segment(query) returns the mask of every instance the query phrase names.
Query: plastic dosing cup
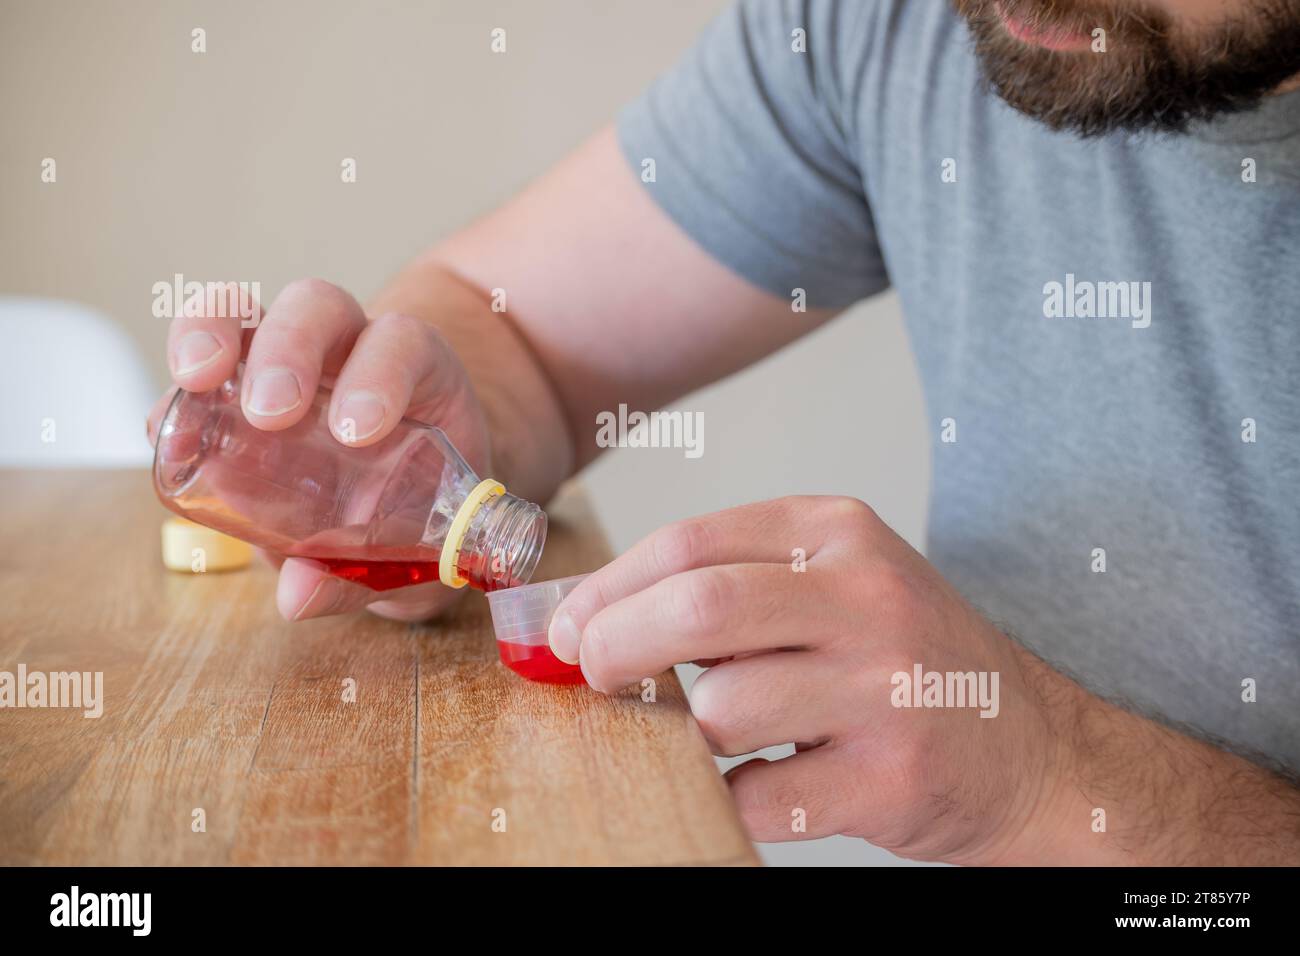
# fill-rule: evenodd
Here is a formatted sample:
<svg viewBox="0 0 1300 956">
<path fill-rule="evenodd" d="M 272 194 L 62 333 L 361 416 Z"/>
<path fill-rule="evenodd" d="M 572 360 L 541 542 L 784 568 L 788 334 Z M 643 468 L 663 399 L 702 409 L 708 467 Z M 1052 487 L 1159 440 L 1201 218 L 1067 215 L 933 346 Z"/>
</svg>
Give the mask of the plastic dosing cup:
<svg viewBox="0 0 1300 956">
<path fill-rule="evenodd" d="M 585 683 L 580 667 L 562 662 L 551 652 L 547 638 L 547 632 L 556 608 L 577 584 L 589 575 L 584 574 L 575 576 L 489 592 L 488 599 L 501 661 L 509 668 L 527 679 L 546 683 L 567 684 Z"/>
</svg>

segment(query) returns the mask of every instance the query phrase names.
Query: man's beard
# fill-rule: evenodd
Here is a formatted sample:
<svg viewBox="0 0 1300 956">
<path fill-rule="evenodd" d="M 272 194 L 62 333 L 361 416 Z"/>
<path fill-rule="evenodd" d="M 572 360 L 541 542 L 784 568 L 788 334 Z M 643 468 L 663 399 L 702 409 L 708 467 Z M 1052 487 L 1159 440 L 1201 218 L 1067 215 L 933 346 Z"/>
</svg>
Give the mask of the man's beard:
<svg viewBox="0 0 1300 956">
<path fill-rule="evenodd" d="M 969 21 L 985 78 L 1003 99 L 1016 109 L 1053 127 L 1092 137 L 1117 130 L 1185 132 L 1191 123 L 1255 107 L 1262 99 L 1300 71 L 1300 0 L 1240 0 L 1240 11 L 1224 24 L 1202 30 L 1203 36 L 1180 30 L 1168 13 L 1131 0 L 953 0 L 959 12 Z M 998 9 L 1024 24 L 1092 37 L 1096 28 L 1104 30 L 1106 52 L 1079 51 L 1057 52 L 1022 41 L 1008 33 Z"/>
</svg>

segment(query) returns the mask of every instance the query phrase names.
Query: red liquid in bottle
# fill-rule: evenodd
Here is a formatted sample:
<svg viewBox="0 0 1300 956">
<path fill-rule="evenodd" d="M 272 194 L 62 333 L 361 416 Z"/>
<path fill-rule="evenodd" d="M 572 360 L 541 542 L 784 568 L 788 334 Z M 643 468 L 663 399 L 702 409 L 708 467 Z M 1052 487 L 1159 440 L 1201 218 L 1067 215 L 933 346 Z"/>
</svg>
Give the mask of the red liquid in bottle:
<svg viewBox="0 0 1300 956">
<path fill-rule="evenodd" d="M 545 633 L 530 635 L 526 638 L 539 643 L 524 643 L 516 641 L 497 641 L 501 661 L 509 668 L 521 676 L 534 681 L 558 684 L 584 684 L 585 680 L 579 665 L 568 664 L 561 661 L 551 652 Z"/>
<path fill-rule="evenodd" d="M 439 552 L 434 548 L 404 549 L 391 549 L 368 547 L 359 550 L 365 557 L 340 557 L 306 553 L 299 556 L 325 564 L 330 574 L 377 591 L 385 591 L 439 580 Z M 485 580 L 478 572 L 485 569 L 476 566 L 457 569 L 473 587 L 485 591 L 494 589 L 493 583 Z"/>
<path fill-rule="evenodd" d="M 375 591 L 384 591 L 439 580 L 439 561 L 400 561 L 362 560 L 346 558 L 313 558 L 326 566 L 331 574 L 346 580 L 363 585 Z"/>
</svg>

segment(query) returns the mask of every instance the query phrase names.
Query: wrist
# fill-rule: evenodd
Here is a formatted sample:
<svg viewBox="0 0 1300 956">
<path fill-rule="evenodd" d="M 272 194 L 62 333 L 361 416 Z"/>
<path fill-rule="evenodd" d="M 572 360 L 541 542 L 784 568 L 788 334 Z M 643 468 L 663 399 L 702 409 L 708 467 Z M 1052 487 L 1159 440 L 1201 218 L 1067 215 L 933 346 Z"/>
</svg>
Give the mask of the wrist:
<svg viewBox="0 0 1300 956">
<path fill-rule="evenodd" d="M 488 459 L 492 477 L 502 482 L 510 492 L 540 504 L 547 502 L 572 471 L 571 444 L 566 433 L 557 441 L 550 430 L 537 427 L 512 409 L 506 408 L 488 395 L 481 398 L 486 420 Z"/>
<path fill-rule="evenodd" d="M 1089 722 L 1113 719 L 1109 711 L 1121 712 L 1093 696 L 1019 645 L 1015 647 L 1022 680 L 1032 705 L 1028 710 L 1039 731 L 1031 735 L 1036 753 L 1022 763 L 1025 769 L 1016 804 L 1020 809 L 980 863 L 987 865 L 1121 865 L 1135 862 L 1130 856 L 1117 851 L 1105 833 L 1106 807 L 1097 807 L 1087 794 L 1087 782 L 1095 777 L 1092 756 L 1079 744 L 1087 735 L 1085 728 Z"/>
</svg>

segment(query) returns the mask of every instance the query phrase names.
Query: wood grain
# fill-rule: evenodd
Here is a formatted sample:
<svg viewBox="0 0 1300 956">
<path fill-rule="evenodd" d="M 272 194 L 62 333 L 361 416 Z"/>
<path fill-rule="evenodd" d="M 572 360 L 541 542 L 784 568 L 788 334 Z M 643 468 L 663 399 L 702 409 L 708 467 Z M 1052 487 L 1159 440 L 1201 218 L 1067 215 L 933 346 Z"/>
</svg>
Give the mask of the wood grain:
<svg viewBox="0 0 1300 956">
<path fill-rule="evenodd" d="M 274 574 L 267 568 L 189 576 L 166 571 L 160 564 L 158 530 L 164 515 L 143 472 L 0 472 L 0 670 L 104 672 L 104 712 L 97 720 L 70 709 L 0 708 L 0 864 L 750 864 L 758 862 L 673 674 L 659 676 L 653 703 L 634 691 L 607 698 L 584 688 L 527 683 L 498 664 L 484 597 L 470 593 L 446 621 L 407 626 L 363 614 L 288 625 L 273 605 Z M 552 530 L 537 580 L 592 570 L 610 555 L 580 491 L 570 488 L 551 510 Z M 356 702 L 344 701 L 344 681 L 356 681 Z M 206 830 L 192 829 L 196 808 L 204 811 Z"/>
</svg>

